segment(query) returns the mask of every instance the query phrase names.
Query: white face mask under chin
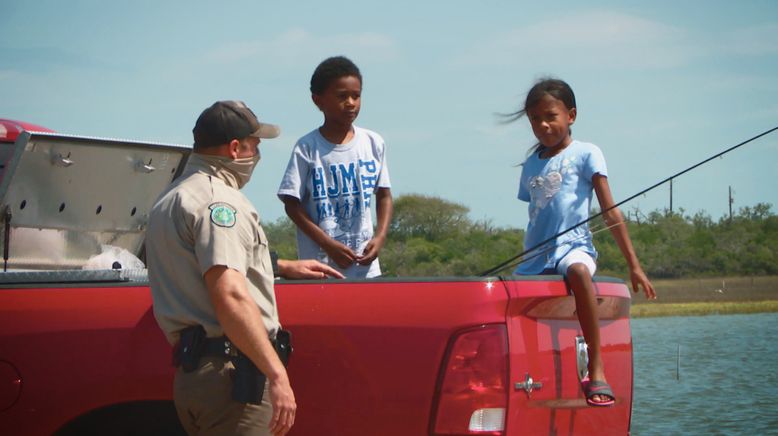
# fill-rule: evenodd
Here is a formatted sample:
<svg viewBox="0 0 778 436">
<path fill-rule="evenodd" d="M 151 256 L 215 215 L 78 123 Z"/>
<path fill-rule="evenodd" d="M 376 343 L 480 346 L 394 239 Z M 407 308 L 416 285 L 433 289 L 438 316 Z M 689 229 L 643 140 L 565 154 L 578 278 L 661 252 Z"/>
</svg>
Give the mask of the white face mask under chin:
<svg viewBox="0 0 778 436">
<path fill-rule="evenodd" d="M 234 160 L 224 156 L 208 155 L 193 153 L 189 163 L 192 165 L 205 165 L 214 169 L 217 175 L 229 185 L 239 190 L 248 183 L 255 167 L 260 159 L 259 150 L 256 155 L 251 157 L 239 158 Z"/>
<path fill-rule="evenodd" d="M 235 175 L 238 183 L 238 189 L 240 189 L 246 185 L 249 181 L 257 164 L 261 157 L 258 150 L 257 154 L 251 157 L 237 158 L 233 160 L 224 158 L 226 159 L 222 163 L 224 167 Z"/>
</svg>

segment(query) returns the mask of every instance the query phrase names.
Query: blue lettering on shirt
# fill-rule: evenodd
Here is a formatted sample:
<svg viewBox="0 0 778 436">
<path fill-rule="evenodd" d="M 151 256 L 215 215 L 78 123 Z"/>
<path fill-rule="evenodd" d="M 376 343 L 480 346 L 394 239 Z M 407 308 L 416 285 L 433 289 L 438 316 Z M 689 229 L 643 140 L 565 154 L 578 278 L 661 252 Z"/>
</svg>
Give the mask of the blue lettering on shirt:
<svg viewBox="0 0 778 436">
<path fill-rule="evenodd" d="M 362 176 L 362 180 L 363 198 L 369 198 L 372 194 L 378 177 L 376 176 Z"/>
<path fill-rule="evenodd" d="M 325 182 L 322 167 L 315 167 L 312 171 L 312 184 L 313 182 L 312 197 L 315 199 L 324 198 L 326 197 L 325 186 Z"/>
<path fill-rule="evenodd" d="M 376 173 L 377 171 L 377 166 L 375 160 L 365 161 L 359 159 L 359 167 L 365 170 L 361 174 L 361 180 L 363 197 L 366 201 L 365 206 L 369 208 L 370 198 L 374 190 L 378 177 Z"/>
<path fill-rule="evenodd" d="M 360 159 L 359 161 L 359 165 L 360 167 L 364 167 L 367 172 L 372 174 L 376 172 L 376 164 L 375 160 L 365 161 L 364 161 Z"/>
<path fill-rule="evenodd" d="M 358 216 L 370 208 L 372 195 L 376 186 L 378 179 L 377 171 L 378 167 L 375 160 L 364 161 L 360 159 L 356 164 L 352 162 L 347 164 L 335 164 L 329 165 L 327 178 L 324 167 L 316 167 L 312 169 L 312 197 L 316 202 L 317 222 L 321 222 L 325 218 L 334 217 L 338 221 Z M 361 200 L 349 200 L 349 197 L 359 195 L 361 189 Z"/>
<path fill-rule="evenodd" d="M 340 191 L 337 174 L 337 165 L 330 165 L 331 180 L 334 185 L 327 187 L 327 193 L 330 198 L 339 196 Z"/>
<path fill-rule="evenodd" d="M 342 193 L 345 195 L 349 194 L 349 186 L 351 187 L 350 190 L 352 194 L 357 194 L 359 189 L 357 182 L 357 177 L 355 173 L 355 167 L 353 162 L 348 164 L 348 169 L 342 164 L 339 165 L 339 169 L 341 174 L 342 182 Z"/>
</svg>

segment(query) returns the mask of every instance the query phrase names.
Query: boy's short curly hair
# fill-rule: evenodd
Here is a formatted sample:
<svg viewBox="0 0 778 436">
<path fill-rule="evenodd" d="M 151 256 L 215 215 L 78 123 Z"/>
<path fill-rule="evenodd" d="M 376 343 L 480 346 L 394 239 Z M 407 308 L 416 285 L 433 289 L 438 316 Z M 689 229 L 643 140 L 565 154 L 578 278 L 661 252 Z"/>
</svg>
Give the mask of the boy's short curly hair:
<svg viewBox="0 0 778 436">
<path fill-rule="evenodd" d="M 310 89 L 312 93 L 318 95 L 322 94 L 333 81 L 345 76 L 356 76 L 362 83 L 362 76 L 358 67 L 350 60 L 343 56 L 334 56 L 326 59 L 319 64 L 312 75 L 310 83 Z"/>
</svg>

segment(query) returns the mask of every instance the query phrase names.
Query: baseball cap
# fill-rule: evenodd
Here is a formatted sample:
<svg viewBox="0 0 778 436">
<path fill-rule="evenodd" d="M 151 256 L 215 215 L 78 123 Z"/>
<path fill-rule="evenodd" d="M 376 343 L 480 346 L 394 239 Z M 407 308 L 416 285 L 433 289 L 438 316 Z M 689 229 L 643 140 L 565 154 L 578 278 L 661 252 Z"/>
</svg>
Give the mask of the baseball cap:
<svg viewBox="0 0 778 436">
<path fill-rule="evenodd" d="M 273 124 L 261 123 L 244 102 L 235 100 L 227 100 L 225 101 L 218 101 L 200 114 L 193 129 L 195 147 L 206 147 L 215 146 L 227 143 L 234 139 L 241 139 L 251 136 L 259 138 L 274 138 L 280 136 L 280 127 Z"/>
</svg>

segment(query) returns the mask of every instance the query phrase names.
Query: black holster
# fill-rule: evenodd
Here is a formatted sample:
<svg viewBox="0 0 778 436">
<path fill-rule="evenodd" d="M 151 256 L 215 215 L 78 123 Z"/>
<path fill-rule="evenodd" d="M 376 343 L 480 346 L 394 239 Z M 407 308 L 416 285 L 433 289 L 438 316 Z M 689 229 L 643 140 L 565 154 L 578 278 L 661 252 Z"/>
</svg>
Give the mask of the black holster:
<svg viewBox="0 0 778 436">
<path fill-rule="evenodd" d="M 264 388 L 266 377 L 254 364 L 250 359 L 241 352 L 238 352 L 238 356 L 232 358 L 232 362 L 235 368 L 232 374 L 232 380 L 233 384 L 231 394 L 232 399 L 241 403 L 256 404 L 260 404 L 263 396 Z"/>
<path fill-rule="evenodd" d="M 226 336 L 214 338 L 207 338 L 204 328 L 198 325 L 182 330 L 179 342 L 174 350 L 173 357 L 174 366 L 181 366 L 183 371 L 188 372 L 194 371 L 199 365 L 202 356 L 212 356 L 229 358 L 233 364 L 234 370 L 231 374 L 233 384 L 231 395 L 232 399 L 241 403 L 260 404 L 263 396 L 266 377 L 254 364 L 250 359 L 232 344 Z M 275 341 L 271 341 L 282 363 L 287 366 L 289 358 L 292 352 L 291 333 L 285 330 L 279 330 Z"/>
<path fill-rule="evenodd" d="M 181 366 L 184 372 L 191 372 L 198 368 L 200 359 L 205 354 L 204 350 L 207 339 L 205 329 L 200 325 L 196 325 L 182 330 L 179 341 L 173 351 L 173 366 L 177 367 Z"/>
<path fill-rule="evenodd" d="M 238 354 L 232 360 L 235 370 L 233 374 L 233 385 L 231 395 L 233 400 L 243 403 L 256 404 L 260 404 L 262 399 L 266 380 L 266 376 L 256 367 L 252 361 L 239 350 L 236 349 Z M 291 338 L 290 332 L 283 330 L 278 330 L 275 342 L 271 341 L 282 363 L 286 367 L 292 351 Z"/>
</svg>

